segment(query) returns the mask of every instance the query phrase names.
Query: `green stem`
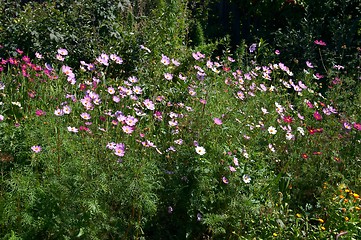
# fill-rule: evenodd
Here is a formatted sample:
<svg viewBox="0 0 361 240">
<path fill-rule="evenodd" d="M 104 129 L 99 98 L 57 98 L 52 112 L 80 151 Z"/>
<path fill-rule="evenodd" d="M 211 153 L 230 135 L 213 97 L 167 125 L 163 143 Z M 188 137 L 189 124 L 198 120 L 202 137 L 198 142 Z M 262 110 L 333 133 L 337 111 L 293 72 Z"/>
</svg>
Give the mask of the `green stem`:
<svg viewBox="0 0 361 240">
<path fill-rule="evenodd" d="M 320 57 L 321 58 L 321 62 L 324 69 L 327 74 L 328 71 L 325 66 L 321 52 L 320 48 L 318 48 Z"/>
</svg>

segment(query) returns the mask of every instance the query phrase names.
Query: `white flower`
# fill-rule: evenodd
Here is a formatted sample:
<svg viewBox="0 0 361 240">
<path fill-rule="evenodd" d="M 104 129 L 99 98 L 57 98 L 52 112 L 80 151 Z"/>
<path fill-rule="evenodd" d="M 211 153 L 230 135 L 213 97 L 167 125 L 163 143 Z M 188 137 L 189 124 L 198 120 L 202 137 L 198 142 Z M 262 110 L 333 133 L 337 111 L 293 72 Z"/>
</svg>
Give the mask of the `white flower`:
<svg viewBox="0 0 361 240">
<path fill-rule="evenodd" d="M 297 131 L 300 132 L 301 135 L 304 136 L 304 129 L 301 127 L 297 127 Z"/>
<path fill-rule="evenodd" d="M 64 114 L 70 114 L 71 110 L 71 108 L 67 105 L 62 108 L 64 109 L 62 109 Z"/>
<path fill-rule="evenodd" d="M 78 129 L 74 127 L 68 126 L 67 129 L 70 133 L 71 132 L 77 133 L 78 131 Z"/>
<path fill-rule="evenodd" d="M 60 116 L 64 115 L 64 114 L 63 110 L 60 109 L 56 109 L 54 112 L 54 113 L 56 116 Z"/>
<path fill-rule="evenodd" d="M 290 132 L 287 132 L 286 134 L 286 138 L 287 140 L 291 140 L 294 139 L 294 135 Z"/>
<path fill-rule="evenodd" d="M 271 152 L 275 152 L 275 149 L 272 144 L 269 144 L 268 146 Z"/>
<path fill-rule="evenodd" d="M 247 184 L 251 182 L 251 178 L 248 174 L 244 174 L 246 175 L 242 175 L 244 176 L 242 177 L 244 182 Z"/>
<path fill-rule="evenodd" d="M 22 107 L 20 102 L 12 102 L 12 104 L 18 106 L 20 109 Z"/>
<path fill-rule="evenodd" d="M 197 146 L 195 149 L 198 154 L 200 155 L 204 155 L 206 152 L 205 148 L 200 146 Z"/>
<path fill-rule="evenodd" d="M 261 108 L 261 109 L 263 113 L 264 114 L 268 114 L 269 113 L 267 109 L 265 108 Z"/>
<path fill-rule="evenodd" d="M 268 129 L 269 134 L 275 135 L 277 132 L 276 128 L 272 126 L 271 125 Z"/>
</svg>

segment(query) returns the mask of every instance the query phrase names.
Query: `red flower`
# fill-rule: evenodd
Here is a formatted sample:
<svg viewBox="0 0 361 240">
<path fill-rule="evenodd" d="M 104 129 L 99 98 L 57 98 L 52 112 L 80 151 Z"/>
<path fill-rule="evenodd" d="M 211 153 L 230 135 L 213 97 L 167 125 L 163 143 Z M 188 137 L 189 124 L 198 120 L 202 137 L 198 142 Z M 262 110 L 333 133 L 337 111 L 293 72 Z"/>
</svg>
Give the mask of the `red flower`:
<svg viewBox="0 0 361 240">
<path fill-rule="evenodd" d="M 79 89 L 83 91 L 84 90 L 86 89 L 86 85 L 84 84 L 80 84 L 80 85 Z"/>
<path fill-rule="evenodd" d="M 316 130 L 312 128 L 308 128 L 309 133 L 312 135 L 316 133 Z"/>
<path fill-rule="evenodd" d="M 293 122 L 293 118 L 290 116 L 285 116 L 283 119 L 284 122 L 288 123 L 292 123 Z"/>
<path fill-rule="evenodd" d="M 223 69 L 224 71 L 228 72 L 232 69 L 229 67 L 228 67 L 224 66 Z"/>
<path fill-rule="evenodd" d="M 322 133 L 323 132 L 323 128 L 318 128 L 314 130 L 318 133 Z"/>
<path fill-rule="evenodd" d="M 308 157 L 309 156 L 305 153 L 302 153 L 301 156 L 303 159 L 307 159 Z"/>
</svg>

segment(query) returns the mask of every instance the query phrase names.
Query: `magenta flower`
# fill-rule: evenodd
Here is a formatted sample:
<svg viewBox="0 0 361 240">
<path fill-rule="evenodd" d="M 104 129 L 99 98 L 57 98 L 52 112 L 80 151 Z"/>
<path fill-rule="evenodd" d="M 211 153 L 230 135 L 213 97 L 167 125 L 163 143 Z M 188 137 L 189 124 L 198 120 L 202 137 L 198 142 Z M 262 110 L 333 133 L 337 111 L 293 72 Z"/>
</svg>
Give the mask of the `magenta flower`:
<svg viewBox="0 0 361 240">
<path fill-rule="evenodd" d="M 319 121 L 323 119 L 322 118 L 321 114 L 317 111 L 315 111 L 313 115 L 315 119 Z"/>
<path fill-rule="evenodd" d="M 361 123 L 354 123 L 353 126 L 356 130 L 361 131 Z"/>
<path fill-rule="evenodd" d="M 213 119 L 215 124 L 218 125 L 222 125 L 222 120 L 218 118 L 215 118 Z"/>
<path fill-rule="evenodd" d="M 320 40 L 316 40 L 313 42 L 317 45 L 322 46 L 326 46 L 326 43 L 324 41 Z"/>
<path fill-rule="evenodd" d="M 3 121 L 5 117 L 4 116 L 0 114 L 0 121 Z"/>
<path fill-rule="evenodd" d="M 292 123 L 293 122 L 293 118 L 290 116 L 284 116 L 283 119 L 284 122 L 287 123 Z"/>
<path fill-rule="evenodd" d="M 89 131 L 89 128 L 85 126 L 80 126 L 79 129 L 81 131 Z"/>
<path fill-rule="evenodd" d="M 39 109 L 37 109 L 35 113 L 37 116 L 41 116 L 46 114 L 43 110 Z"/>
<path fill-rule="evenodd" d="M 33 152 L 38 153 L 42 150 L 41 146 L 32 146 L 31 149 Z"/>
</svg>

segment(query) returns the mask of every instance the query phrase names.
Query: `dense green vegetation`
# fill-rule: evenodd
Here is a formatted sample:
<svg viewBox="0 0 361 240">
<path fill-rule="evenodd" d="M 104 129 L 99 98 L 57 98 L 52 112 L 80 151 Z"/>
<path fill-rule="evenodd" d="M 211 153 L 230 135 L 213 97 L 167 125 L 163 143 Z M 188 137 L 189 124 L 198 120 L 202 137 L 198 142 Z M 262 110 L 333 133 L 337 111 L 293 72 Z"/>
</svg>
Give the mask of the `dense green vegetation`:
<svg viewBox="0 0 361 240">
<path fill-rule="evenodd" d="M 360 6 L 351 1 L 230 1 L 140 0 L 14 1 L 0 0 L 0 239 L 334 239 L 357 239 L 361 234 L 361 163 L 361 93 Z"/>
</svg>

